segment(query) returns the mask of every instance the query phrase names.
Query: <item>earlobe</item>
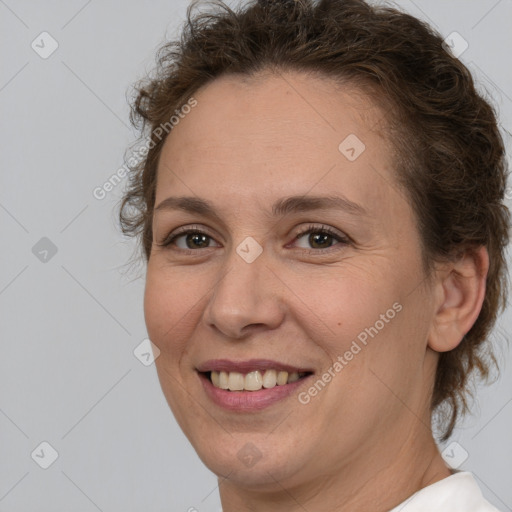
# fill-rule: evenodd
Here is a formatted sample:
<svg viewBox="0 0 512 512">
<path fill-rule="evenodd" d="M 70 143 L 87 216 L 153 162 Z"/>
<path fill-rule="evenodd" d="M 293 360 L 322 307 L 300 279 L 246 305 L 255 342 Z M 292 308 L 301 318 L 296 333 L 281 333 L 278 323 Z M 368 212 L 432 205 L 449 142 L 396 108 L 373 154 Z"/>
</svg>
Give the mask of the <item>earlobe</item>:
<svg viewBox="0 0 512 512">
<path fill-rule="evenodd" d="M 480 312 L 485 297 L 486 281 L 489 265 L 489 256 L 486 248 L 482 247 L 466 251 L 457 261 L 446 264 L 443 271 L 439 273 L 439 281 L 434 284 L 436 291 L 436 303 L 432 326 L 429 334 L 428 345 L 431 349 L 440 352 L 450 351 L 457 347 L 476 321 Z"/>
</svg>

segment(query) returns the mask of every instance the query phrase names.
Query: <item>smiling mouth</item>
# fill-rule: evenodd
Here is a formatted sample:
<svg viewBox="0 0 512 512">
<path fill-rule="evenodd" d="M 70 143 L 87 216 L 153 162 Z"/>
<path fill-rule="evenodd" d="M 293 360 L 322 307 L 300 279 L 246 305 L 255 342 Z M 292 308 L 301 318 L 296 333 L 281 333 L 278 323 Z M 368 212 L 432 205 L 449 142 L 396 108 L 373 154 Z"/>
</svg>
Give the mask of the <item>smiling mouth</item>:
<svg viewBox="0 0 512 512">
<path fill-rule="evenodd" d="M 291 372 L 279 370 L 269 369 L 264 371 L 252 371 L 244 374 L 239 372 L 215 371 L 201 372 L 212 384 L 216 388 L 228 391 L 258 391 L 262 389 L 270 389 L 279 386 L 284 386 L 302 379 L 312 374 L 312 372 Z"/>
</svg>

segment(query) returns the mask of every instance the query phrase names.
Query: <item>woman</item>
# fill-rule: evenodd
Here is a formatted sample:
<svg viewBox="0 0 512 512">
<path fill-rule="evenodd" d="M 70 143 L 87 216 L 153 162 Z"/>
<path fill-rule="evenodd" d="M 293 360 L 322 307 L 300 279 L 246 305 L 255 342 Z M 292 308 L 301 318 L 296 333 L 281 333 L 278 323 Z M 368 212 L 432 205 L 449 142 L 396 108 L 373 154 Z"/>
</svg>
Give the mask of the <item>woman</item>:
<svg viewBox="0 0 512 512">
<path fill-rule="evenodd" d="M 156 364 L 161 386 L 175 417 L 204 463 L 218 476 L 223 511 L 492 511 L 470 473 L 451 471 L 440 454 L 430 425 L 434 412 L 443 419 L 441 437 L 447 439 L 467 405 L 466 396 L 472 373 L 488 374 L 486 337 L 506 299 L 504 250 L 508 240 L 509 214 L 503 203 L 506 178 L 503 145 L 492 108 L 476 93 L 470 73 L 435 32 L 409 15 L 356 0 L 299 0 L 252 3 L 235 11 L 222 4 L 214 11 L 189 17 L 180 42 L 162 47 L 156 75 L 140 84 L 132 115 L 149 131 L 148 154 L 134 171 L 120 213 L 124 233 L 139 235 L 146 262 L 145 317 L 150 339 L 160 351 Z"/>
</svg>

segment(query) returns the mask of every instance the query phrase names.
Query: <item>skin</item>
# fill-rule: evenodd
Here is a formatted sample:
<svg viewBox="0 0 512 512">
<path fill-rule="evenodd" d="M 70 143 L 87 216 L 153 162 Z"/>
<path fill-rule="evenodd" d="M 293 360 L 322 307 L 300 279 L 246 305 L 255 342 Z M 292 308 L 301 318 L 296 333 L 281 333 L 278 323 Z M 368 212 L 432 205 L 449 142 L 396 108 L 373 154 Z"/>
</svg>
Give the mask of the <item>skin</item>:
<svg viewBox="0 0 512 512">
<path fill-rule="evenodd" d="M 387 511 L 420 489 L 450 475 L 431 436 L 429 404 L 439 352 L 454 349 L 477 318 L 484 296 L 488 257 L 484 247 L 449 264 L 439 265 L 431 276 L 424 275 L 420 239 L 413 212 L 394 175 L 392 147 L 382 126 L 385 115 L 372 100 L 348 85 L 340 87 L 324 77 L 288 72 L 280 74 L 260 74 L 256 80 L 225 75 L 193 94 L 199 103 L 169 134 L 159 161 L 156 206 L 169 196 L 192 196 L 213 202 L 218 219 L 177 209 L 156 210 L 153 221 L 154 241 L 148 263 L 144 306 L 149 337 L 161 352 L 155 363 L 163 392 L 179 424 L 204 463 L 218 476 L 223 511 Z M 295 394 L 257 413 L 226 412 L 206 396 L 195 368 L 206 360 L 220 358 L 239 360 L 262 358 L 313 369 L 319 379 L 365 328 L 372 326 L 395 302 L 403 307 L 306 406 L 300 403 Z M 330 208 L 272 216 L 272 204 L 283 197 L 295 196 L 343 196 L 366 210 L 364 214 Z M 333 237 L 319 247 L 308 236 L 294 237 L 311 225 L 328 226 L 351 241 L 344 243 Z M 182 226 L 199 228 L 208 236 L 203 247 L 183 236 L 164 248 L 162 241 Z M 367 148 L 351 162 L 337 148 L 349 134 L 355 134 Z M 238 255 L 236 247 L 250 235 L 264 250 L 251 264 Z M 237 455 L 251 442 L 262 456 L 248 468 Z M 312 382 L 298 389 L 306 392 Z"/>
</svg>

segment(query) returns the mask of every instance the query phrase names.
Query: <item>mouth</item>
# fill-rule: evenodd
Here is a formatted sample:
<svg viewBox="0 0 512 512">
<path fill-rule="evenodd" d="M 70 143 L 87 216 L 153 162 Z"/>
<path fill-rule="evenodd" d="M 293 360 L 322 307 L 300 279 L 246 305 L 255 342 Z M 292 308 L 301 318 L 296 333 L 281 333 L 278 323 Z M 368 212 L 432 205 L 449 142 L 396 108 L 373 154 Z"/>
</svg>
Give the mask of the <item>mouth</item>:
<svg viewBox="0 0 512 512">
<path fill-rule="evenodd" d="M 248 391 L 252 392 L 264 389 L 271 389 L 277 386 L 283 386 L 300 380 L 312 374 L 312 372 L 291 372 L 273 369 L 268 369 L 263 371 L 258 370 L 254 370 L 244 374 L 244 373 L 233 371 L 216 371 L 204 372 L 203 374 L 212 384 L 216 388 L 229 391 Z"/>
<path fill-rule="evenodd" d="M 311 369 L 291 366 L 268 360 L 253 360 L 241 362 L 235 362 L 227 360 L 213 360 L 200 365 L 197 369 L 207 395 L 218 405 L 224 408 L 238 412 L 259 410 L 289 396 L 314 373 Z"/>
</svg>

